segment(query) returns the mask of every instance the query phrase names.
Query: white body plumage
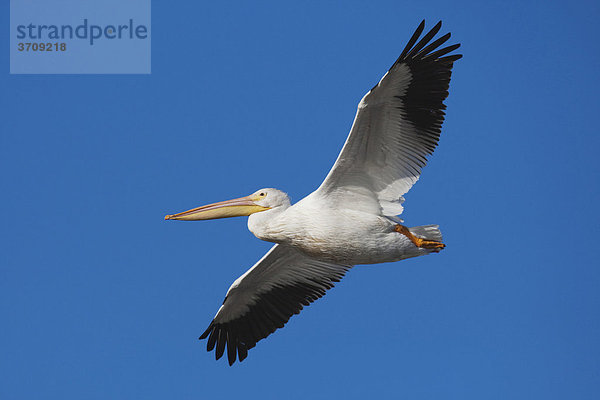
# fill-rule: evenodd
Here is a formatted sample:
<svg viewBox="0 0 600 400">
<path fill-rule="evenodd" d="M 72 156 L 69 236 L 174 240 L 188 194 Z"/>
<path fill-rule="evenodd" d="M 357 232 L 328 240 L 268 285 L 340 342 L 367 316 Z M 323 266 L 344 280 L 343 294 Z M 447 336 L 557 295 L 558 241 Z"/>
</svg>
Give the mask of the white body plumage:
<svg viewBox="0 0 600 400">
<path fill-rule="evenodd" d="M 276 189 L 261 189 L 260 192 L 267 193 L 265 202 L 271 198 L 282 199 L 282 203 L 266 211 L 249 215 L 248 228 L 257 238 L 267 241 L 291 246 L 314 258 L 344 265 L 370 264 L 396 261 L 429 253 L 432 249 L 418 248 L 404 235 L 395 230 L 397 223 L 388 217 L 375 214 L 363 209 L 339 208 L 331 207 L 327 201 L 317 193 L 312 194 L 291 206 L 286 194 Z"/>
</svg>

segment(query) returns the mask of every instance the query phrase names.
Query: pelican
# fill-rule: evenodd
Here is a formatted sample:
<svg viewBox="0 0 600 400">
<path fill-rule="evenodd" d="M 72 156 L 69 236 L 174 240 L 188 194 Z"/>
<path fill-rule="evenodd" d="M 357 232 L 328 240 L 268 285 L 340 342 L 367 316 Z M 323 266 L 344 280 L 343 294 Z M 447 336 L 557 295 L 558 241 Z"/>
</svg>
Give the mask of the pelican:
<svg viewBox="0 0 600 400">
<path fill-rule="evenodd" d="M 248 216 L 248 228 L 258 238 L 275 244 L 260 260 L 231 285 L 221 306 L 200 339 L 207 339 L 207 351 L 215 350 L 217 360 L 227 351 L 229 365 L 246 358 L 249 350 L 287 322 L 291 316 L 321 297 L 355 265 L 391 262 L 441 251 L 445 247 L 438 225 L 407 227 L 399 217 L 403 210 L 404 196 L 420 177 L 421 171 L 438 143 L 453 64 L 463 55 L 450 53 L 459 48 L 460 44 L 442 47 L 450 37 L 450 32 L 433 41 L 441 26 L 441 21 L 419 40 L 426 24 L 422 21 L 393 65 L 377 84 L 361 100 L 349 135 L 334 165 L 318 189 L 292 206 L 287 194 L 277 189 L 265 188 L 244 197 L 218 202 L 168 216 L 164 219 L 191 221 L 242 216 Z"/>
</svg>

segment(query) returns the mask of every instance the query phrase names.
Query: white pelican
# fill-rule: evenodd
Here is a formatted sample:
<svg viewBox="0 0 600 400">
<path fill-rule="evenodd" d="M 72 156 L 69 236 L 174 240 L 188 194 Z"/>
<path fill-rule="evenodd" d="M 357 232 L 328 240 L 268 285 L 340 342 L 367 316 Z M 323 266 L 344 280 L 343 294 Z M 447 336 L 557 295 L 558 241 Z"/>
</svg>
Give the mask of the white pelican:
<svg viewBox="0 0 600 400">
<path fill-rule="evenodd" d="M 450 33 L 431 41 L 441 27 L 441 21 L 417 43 L 424 28 L 424 20 L 412 36 L 397 60 L 379 82 L 361 100 L 348 138 L 335 164 L 319 188 L 293 206 L 285 192 L 270 188 L 261 189 L 248 196 L 207 205 L 164 217 L 171 220 L 201 220 L 248 215 L 248 228 L 259 239 L 276 243 L 266 255 L 232 284 L 221 307 L 200 339 L 208 338 L 207 350 L 212 351 L 216 347 L 216 360 L 223 356 L 226 346 L 230 366 L 238 358 L 242 362 L 256 343 L 284 325 L 292 315 L 322 296 L 354 265 L 390 262 L 441 251 L 445 246 L 438 225 L 406 227 L 398 216 L 402 211 L 403 196 L 419 178 L 422 169 L 437 145 L 445 113 L 443 100 L 447 97 L 453 63 L 463 56 L 458 54 L 447 55 L 461 46 L 457 44 L 440 48 L 450 37 Z"/>
</svg>

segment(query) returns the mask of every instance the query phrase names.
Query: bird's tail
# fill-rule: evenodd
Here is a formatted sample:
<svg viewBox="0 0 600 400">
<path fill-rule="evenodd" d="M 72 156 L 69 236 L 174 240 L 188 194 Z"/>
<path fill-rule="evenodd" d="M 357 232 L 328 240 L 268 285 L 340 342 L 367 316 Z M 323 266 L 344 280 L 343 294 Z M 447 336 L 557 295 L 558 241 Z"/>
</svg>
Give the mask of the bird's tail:
<svg viewBox="0 0 600 400">
<path fill-rule="evenodd" d="M 423 239 L 433 241 L 442 242 L 442 234 L 439 228 L 439 225 L 427 225 L 414 227 L 409 228 L 409 231 L 416 236 Z"/>
</svg>

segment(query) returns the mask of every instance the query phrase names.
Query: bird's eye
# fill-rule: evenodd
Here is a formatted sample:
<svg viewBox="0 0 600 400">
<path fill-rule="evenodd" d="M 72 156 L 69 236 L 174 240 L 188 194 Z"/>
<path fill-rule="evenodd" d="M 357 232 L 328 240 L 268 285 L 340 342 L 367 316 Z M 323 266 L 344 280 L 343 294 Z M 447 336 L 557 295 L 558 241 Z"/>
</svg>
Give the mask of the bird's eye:
<svg viewBox="0 0 600 400">
<path fill-rule="evenodd" d="M 262 197 L 266 196 L 267 195 L 263 192 L 262 192 L 258 195 Z"/>
</svg>

